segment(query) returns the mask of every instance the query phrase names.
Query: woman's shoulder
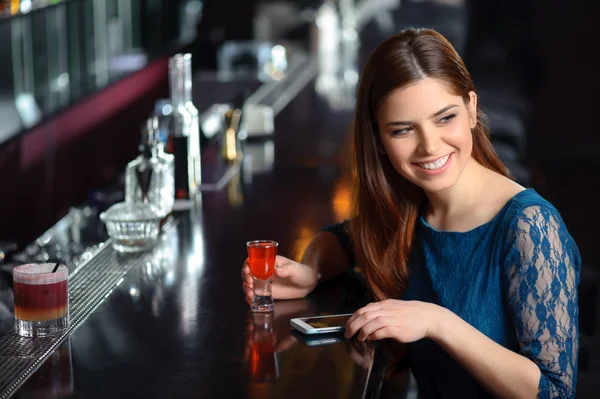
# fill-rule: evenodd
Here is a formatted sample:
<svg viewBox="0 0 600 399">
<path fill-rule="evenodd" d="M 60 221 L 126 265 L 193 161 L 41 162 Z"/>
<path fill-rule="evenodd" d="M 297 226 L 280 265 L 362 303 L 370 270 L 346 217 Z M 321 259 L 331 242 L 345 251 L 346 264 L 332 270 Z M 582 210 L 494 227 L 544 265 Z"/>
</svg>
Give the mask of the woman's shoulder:
<svg viewBox="0 0 600 399">
<path fill-rule="evenodd" d="M 540 222 L 549 218 L 555 218 L 557 222 L 562 223 L 562 219 L 558 210 L 546 199 L 542 196 L 533 188 L 528 188 L 521 191 L 512 197 L 507 204 L 503 217 L 504 225 L 514 226 L 521 221 L 528 220 L 535 223 L 536 220 Z"/>
<path fill-rule="evenodd" d="M 577 244 L 571 235 L 558 210 L 546 199 L 539 194 L 535 190 L 530 188 L 521 192 L 514 197 L 504 217 L 504 243 L 503 248 L 506 255 L 507 264 L 514 265 L 533 265 L 537 268 L 552 268 L 560 265 L 572 267 L 577 275 L 581 266 L 581 256 Z M 578 280 L 578 275 L 574 278 Z"/>
<path fill-rule="evenodd" d="M 550 243 L 557 240 L 565 245 L 577 247 L 565 224 L 560 213 L 554 205 L 538 193 L 533 188 L 529 188 L 520 192 L 511 199 L 503 218 L 503 227 L 509 244 L 517 242 L 523 245 L 527 242 L 532 242 L 535 244 L 540 244 L 545 242 Z"/>
</svg>

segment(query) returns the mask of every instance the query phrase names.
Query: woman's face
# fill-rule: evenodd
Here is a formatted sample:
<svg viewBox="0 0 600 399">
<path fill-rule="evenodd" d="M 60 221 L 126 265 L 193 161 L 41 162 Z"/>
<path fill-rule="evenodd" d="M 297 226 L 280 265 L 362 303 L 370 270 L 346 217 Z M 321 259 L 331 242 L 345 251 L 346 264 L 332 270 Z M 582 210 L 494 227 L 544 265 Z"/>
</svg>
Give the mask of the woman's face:
<svg viewBox="0 0 600 399">
<path fill-rule="evenodd" d="M 451 93 L 443 81 L 426 77 L 416 83 L 393 91 L 378 111 L 377 118 L 380 137 L 390 161 L 398 173 L 408 180 L 430 193 L 440 192 L 453 186 L 459 178 L 471 157 L 473 143 L 471 130 L 476 124 L 476 109 L 477 99 L 474 92 L 469 92 L 470 100 L 466 105 L 462 98 Z"/>
</svg>

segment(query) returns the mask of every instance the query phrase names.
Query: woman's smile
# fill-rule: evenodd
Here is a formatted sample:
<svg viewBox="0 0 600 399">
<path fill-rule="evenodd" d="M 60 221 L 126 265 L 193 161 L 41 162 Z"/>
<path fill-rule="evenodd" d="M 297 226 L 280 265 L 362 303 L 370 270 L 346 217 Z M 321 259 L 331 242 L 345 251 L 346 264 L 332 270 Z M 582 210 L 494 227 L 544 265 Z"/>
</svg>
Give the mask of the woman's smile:
<svg viewBox="0 0 600 399">
<path fill-rule="evenodd" d="M 417 162 L 416 165 L 417 165 L 421 168 L 427 170 L 437 170 L 445 166 L 447 163 L 452 153 L 450 153 L 443 156 L 436 158 L 435 159 L 422 162 Z"/>
</svg>

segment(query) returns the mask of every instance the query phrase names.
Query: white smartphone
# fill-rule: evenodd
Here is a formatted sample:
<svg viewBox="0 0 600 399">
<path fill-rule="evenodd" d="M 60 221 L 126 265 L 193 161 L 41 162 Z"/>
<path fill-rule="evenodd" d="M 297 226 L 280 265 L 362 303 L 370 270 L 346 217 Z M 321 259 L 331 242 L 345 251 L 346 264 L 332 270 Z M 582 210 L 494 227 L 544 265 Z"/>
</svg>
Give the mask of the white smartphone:
<svg viewBox="0 0 600 399">
<path fill-rule="evenodd" d="M 345 330 L 345 325 L 347 321 L 352 315 L 351 313 L 349 314 L 342 314 L 297 318 L 290 319 L 291 326 L 297 330 L 305 334 L 323 334 L 328 333 L 341 332 Z"/>
</svg>

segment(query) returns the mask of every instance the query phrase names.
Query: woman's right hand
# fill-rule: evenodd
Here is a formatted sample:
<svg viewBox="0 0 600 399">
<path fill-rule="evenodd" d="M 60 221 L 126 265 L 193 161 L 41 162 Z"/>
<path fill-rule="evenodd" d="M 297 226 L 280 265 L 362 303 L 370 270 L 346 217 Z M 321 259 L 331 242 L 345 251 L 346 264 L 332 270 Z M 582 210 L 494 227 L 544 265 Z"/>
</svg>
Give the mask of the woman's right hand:
<svg viewBox="0 0 600 399">
<path fill-rule="evenodd" d="M 309 294 L 316 286 L 318 282 L 318 271 L 307 265 L 293 261 L 285 257 L 278 255 L 276 258 L 276 265 L 273 278 L 272 293 L 274 299 L 291 299 L 302 298 Z M 254 279 L 251 273 L 247 258 L 242 269 L 242 283 L 246 301 L 251 304 L 253 296 Z"/>
</svg>

